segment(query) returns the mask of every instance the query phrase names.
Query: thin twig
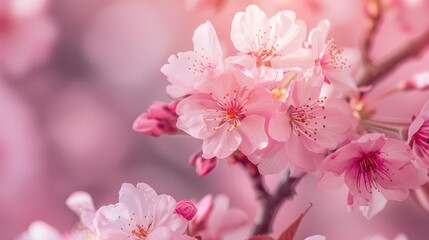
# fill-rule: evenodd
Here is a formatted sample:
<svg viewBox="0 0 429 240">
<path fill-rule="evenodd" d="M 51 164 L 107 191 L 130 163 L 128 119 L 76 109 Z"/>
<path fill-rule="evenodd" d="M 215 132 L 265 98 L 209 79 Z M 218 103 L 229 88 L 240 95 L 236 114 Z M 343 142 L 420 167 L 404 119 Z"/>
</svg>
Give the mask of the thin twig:
<svg viewBox="0 0 429 240">
<path fill-rule="evenodd" d="M 381 0 L 367 0 L 366 3 L 366 12 L 369 19 L 369 21 L 370 27 L 369 25 L 368 31 L 366 35 L 363 47 L 363 61 L 365 65 L 369 65 L 372 64 L 371 52 L 373 47 L 374 39 L 375 41 L 375 36 L 378 30 L 381 23 L 382 17 L 383 19 L 383 14 L 382 8 L 383 8 Z"/>
<path fill-rule="evenodd" d="M 367 66 L 366 72 L 359 81 L 359 85 L 362 86 L 374 84 L 382 80 L 382 78 L 394 70 L 396 66 L 402 63 L 406 60 L 412 57 L 417 56 L 429 45 L 429 30 L 427 30 L 416 38 L 408 43 L 408 44 L 391 57 L 379 64 Z"/>
</svg>

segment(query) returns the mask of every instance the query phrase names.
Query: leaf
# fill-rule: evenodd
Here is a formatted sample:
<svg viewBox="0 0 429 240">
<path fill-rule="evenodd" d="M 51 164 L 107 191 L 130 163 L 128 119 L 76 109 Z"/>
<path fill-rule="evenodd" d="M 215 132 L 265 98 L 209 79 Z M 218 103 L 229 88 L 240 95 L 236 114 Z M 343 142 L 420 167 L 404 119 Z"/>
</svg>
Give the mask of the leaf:
<svg viewBox="0 0 429 240">
<path fill-rule="evenodd" d="M 273 238 L 268 235 L 254 235 L 256 236 L 252 236 L 249 240 L 274 240 Z"/>
<path fill-rule="evenodd" d="M 310 206 L 290 225 L 280 236 L 278 240 L 294 240 L 294 237 L 297 231 L 301 221 L 305 215 L 312 206 L 312 203 L 310 203 Z"/>
</svg>

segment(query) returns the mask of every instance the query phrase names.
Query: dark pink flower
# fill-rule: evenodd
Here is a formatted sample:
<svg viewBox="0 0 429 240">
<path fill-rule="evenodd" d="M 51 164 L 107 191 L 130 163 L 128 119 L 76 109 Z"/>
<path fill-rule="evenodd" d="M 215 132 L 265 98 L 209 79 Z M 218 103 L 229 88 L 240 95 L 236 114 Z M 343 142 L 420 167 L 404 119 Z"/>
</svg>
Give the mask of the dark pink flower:
<svg viewBox="0 0 429 240">
<path fill-rule="evenodd" d="M 133 129 L 138 132 L 141 132 L 150 135 L 155 136 L 159 136 L 163 134 L 176 134 L 178 131 L 176 127 L 177 117 L 175 110 L 177 102 L 166 103 L 162 102 L 156 102 L 150 106 L 147 112 L 140 115 L 135 121 L 133 125 Z"/>
<path fill-rule="evenodd" d="M 349 203 L 355 203 L 361 206 L 367 206 L 371 204 L 374 196 L 372 195 L 380 193 L 385 199 L 401 201 L 405 199 L 409 193 L 409 189 L 415 189 L 419 187 L 427 181 L 426 171 L 418 166 L 413 159 L 413 155 L 409 146 L 402 141 L 393 139 L 386 138 L 383 134 L 377 134 L 367 134 L 352 142 L 342 147 L 335 152 L 327 156 L 324 161 L 321 168 L 323 175 L 319 183 L 322 188 L 338 187 L 338 183 L 344 182 L 350 190 Z"/>
<path fill-rule="evenodd" d="M 202 151 L 198 151 L 198 152 L 192 155 L 189 159 L 189 161 L 190 165 L 195 167 L 196 171 L 199 176 L 204 176 L 211 172 L 212 170 L 216 168 L 217 164 L 217 158 L 213 157 L 214 158 L 205 159 L 207 158 L 202 157 Z"/>
<path fill-rule="evenodd" d="M 192 200 L 182 200 L 176 203 L 175 213 L 180 215 L 189 221 L 193 219 L 197 212 L 197 208 L 194 204 Z"/>
</svg>

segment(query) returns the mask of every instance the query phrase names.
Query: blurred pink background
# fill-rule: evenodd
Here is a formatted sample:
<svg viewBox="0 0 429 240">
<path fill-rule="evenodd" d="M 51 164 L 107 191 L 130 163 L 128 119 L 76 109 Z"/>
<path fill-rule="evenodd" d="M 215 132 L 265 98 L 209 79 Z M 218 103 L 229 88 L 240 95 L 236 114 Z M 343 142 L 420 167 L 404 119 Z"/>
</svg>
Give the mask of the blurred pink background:
<svg viewBox="0 0 429 240">
<path fill-rule="evenodd" d="M 164 91 L 167 81 L 159 70 L 171 54 L 192 49 L 192 35 L 195 28 L 208 19 L 212 22 L 228 55 L 236 54 L 229 39 L 230 24 L 234 14 L 254 2 L 270 15 L 280 10 L 291 9 L 297 12 L 298 17 L 306 21 L 308 28 L 314 27 L 323 17 L 332 21 L 332 33 L 341 47 L 350 48 L 360 47 L 367 24 L 363 8 L 364 0 L 271 0 L 249 1 L 226 0 L 218 9 L 203 6 L 199 9 L 186 9 L 185 0 L 34 0 L 33 6 L 28 0 L 0 0 L 0 239 L 13 239 L 26 229 L 34 220 L 43 220 L 62 231 L 70 230 L 78 219 L 63 203 L 73 191 L 82 190 L 91 193 L 97 206 L 116 202 L 120 185 L 124 182 L 134 183 L 146 182 L 159 192 L 169 194 L 177 199 L 190 198 L 199 199 L 207 193 L 227 193 L 233 205 L 246 211 L 252 219 L 257 215 L 257 202 L 246 175 L 239 166 L 231 166 L 225 161 L 210 175 L 200 178 L 188 163 L 188 156 L 200 147 L 201 142 L 185 136 L 165 136 L 154 138 L 133 132 L 131 127 L 135 118 L 155 100 L 169 101 Z M 309 175 L 299 184 L 296 198 L 283 206 L 274 225 L 276 236 L 306 209 L 310 201 L 314 205 L 304 219 L 298 232 L 297 240 L 316 234 L 323 234 L 329 239 L 363 239 L 369 235 L 383 234 L 389 239 L 402 232 L 412 239 L 429 239 L 429 215 L 416 205 L 411 198 L 404 202 L 390 202 L 385 210 L 369 222 L 357 211 L 350 214 L 346 209 L 346 191 L 327 193 L 316 189 L 317 176 Z M 429 26 L 429 2 L 416 0 L 393 5 L 387 14 L 375 43 L 374 59 L 381 59 Z M 417 113 L 429 94 L 412 92 L 403 96 L 396 95 L 378 102 L 378 110 L 389 116 L 411 116 Z M 408 61 L 395 71 L 379 88 L 429 70 L 429 48 L 420 57 Z M 269 184 L 273 187 L 281 176 L 268 176 Z"/>
</svg>

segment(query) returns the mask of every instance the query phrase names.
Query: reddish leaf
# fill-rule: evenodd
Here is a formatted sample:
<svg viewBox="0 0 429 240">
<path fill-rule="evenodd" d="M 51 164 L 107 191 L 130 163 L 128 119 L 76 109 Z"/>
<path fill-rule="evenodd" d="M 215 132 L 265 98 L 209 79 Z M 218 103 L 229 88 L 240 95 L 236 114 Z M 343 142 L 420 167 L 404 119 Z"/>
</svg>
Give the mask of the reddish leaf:
<svg viewBox="0 0 429 240">
<path fill-rule="evenodd" d="M 310 206 L 294 221 L 280 236 L 278 240 L 293 240 L 295 235 L 297 231 L 301 221 L 305 215 L 312 206 L 312 203 L 310 203 Z"/>
<path fill-rule="evenodd" d="M 253 236 L 248 240 L 274 240 L 273 238 L 268 235 L 255 235 L 257 236 Z"/>
</svg>

